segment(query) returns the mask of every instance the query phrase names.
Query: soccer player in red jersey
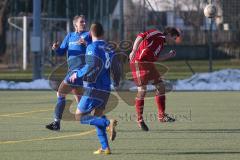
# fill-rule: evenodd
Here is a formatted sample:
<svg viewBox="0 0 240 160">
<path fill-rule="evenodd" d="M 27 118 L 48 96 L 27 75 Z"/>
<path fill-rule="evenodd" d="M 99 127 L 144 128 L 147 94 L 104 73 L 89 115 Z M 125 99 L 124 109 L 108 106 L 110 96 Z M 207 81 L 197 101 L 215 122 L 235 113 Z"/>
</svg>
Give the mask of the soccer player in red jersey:
<svg viewBox="0 0 240 160">
<path fill-rule="evenodd" d="M 159 56 L 163 48 L 165 43 L 171 43 L 175 42 L 176 38 L 180 36 L 179 30 L 173 27 L 166 27 L 163 32 L 161 32 L 155 29 L 149 30 L 143 33 L 139 33 L 134 43 L 132 51 L 129 56 L 130 62 L 130 67 L 132 71 L 132 75 L 135 82 L 138 88 L 138 92 L 135 100 L 135 104 L 137 116 L 137 121 L 140 128 L 145 131 L 149 130 L 143 119 L 144 99 L 146 93 L 146 89 L 147 89 L 146 85 L 151 82 L 156 87 L 156 91 L 155 100 L 157 105 L 158 111 L 158 120 L 161 122 L 172 122 L 176 120 L 165 113 L 165 86 L 163 85 L 163 81 L 159 72 L 153 63 L 159 60 L 161 61 L 176 56 L 176 51 L 172 50 L 167 54 Z"/>
</svg>

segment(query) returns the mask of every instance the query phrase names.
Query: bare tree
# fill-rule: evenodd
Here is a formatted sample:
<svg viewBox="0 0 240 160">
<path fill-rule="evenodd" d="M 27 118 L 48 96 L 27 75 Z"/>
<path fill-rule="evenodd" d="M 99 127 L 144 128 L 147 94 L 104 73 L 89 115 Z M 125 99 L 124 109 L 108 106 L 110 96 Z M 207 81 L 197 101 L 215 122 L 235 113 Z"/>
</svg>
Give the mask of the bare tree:
<svg viewBox="0 0 240 160">
<path fill-rule="evenodd" d="M 8 10 L 9 0 L 1 0 L 0 3 L 0 43 L 1 41 L 0 48 L 0 55 L 3 55 L 5 53 L 6 47 L 6 30 L 7 18 L 7 14 Z"/>
</svg>

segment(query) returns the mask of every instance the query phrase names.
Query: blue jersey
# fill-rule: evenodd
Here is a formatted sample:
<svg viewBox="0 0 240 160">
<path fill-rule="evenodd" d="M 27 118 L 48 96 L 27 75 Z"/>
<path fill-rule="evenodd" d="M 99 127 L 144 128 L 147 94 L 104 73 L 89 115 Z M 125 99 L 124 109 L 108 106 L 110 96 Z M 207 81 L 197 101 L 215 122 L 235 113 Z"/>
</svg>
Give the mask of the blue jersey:
<svg viewBox="0 0 240 160">
<path fill-rule="evenodd" d="M 61 44 L 61 46 L 56 50 L 57 54 L 61 56 L 65 54 L 67 51 L 69 69 L 71 70 L 80 68 L 84 63 L 84 55 L 86 52 L 86 45 L 87 45 L 91 43 L 92 40 L 91 39 L 90 33 L 86 31 L 84 31 L 79 33 L 77 32 L 72 32 L 68 33 Z M 80 39 L 84 39 L 87 44 L 85 45 L 80 43 L 79 42 Z"/>
<path fill-rule="evenodd" d="M 114 57 L 114 52 L 111 50 L 107 48 L 107 44 L 105 41 L 101 40 L 97 40 L 88 45 L 86 52 L 85 59 L 86 65 L 85 63 L 84 67 L 77 71 L 77 77 L 79 78 L 83 78 L 84 81 L 86 81 L 86 87 L 93 88 L 101 90 L 110 91 L 111 82 L 110 67 L 113 68 L 115 72 L 111 72 L 116 75 L 113 77 L 119 77 L 114 79 L 118 84 L 120 80 L 120 75 L 119 64 L 117 61 L 113 63 L 113 60 L 117 60 Z"/>
</svg>

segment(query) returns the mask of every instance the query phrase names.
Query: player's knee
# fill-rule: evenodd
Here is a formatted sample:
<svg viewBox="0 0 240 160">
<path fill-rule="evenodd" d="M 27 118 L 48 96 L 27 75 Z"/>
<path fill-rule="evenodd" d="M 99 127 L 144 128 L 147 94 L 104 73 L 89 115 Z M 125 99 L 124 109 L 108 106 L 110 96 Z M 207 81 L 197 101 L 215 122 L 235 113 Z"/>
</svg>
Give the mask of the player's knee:
<svg viewBox="0 0 240 160">
<path fill-rule="evenodd" d="M 157 84 L 156 87 L 156 95 L 161 95 L 165 94 L 166 90 L 165 92 L 165 86 L 163 82 L 161 82 Z"/>
<path fill-rule="evenodd" d="M 144 99 L 145 98 L 145 94 L 143 93 L 138 93 L 137 96 L 138 99 Z"/>
<path fill-rule="evenodd" d="M 63 82 L 62 82 L 59 87 L 57 92 L 59 92 L 57 93 L 62 95 L 60 96 L 65 96 L 71 92 L 72 88 L 67 84 Z"/>
<path fill-rule="evenodd" d="M 79 110 L 81 109 L 77 108 L 75 114 L 75 120 L 77 121 L 81 121 L 81 119 L 83 115 L 83 113 Z"/>
<path fill-rule="evenodd" d="M 80 121 L 82 117 L 82 114 L 78 113 L 75 114 L 75 119 L 76 121 Z"/>
<path fill-rule="evenodd" d="M 138 89 L 137 98 L 142 99 L 145 97 L 146 93 L 146 89 L 142 88 L 140 89 Z"/>
</svg>

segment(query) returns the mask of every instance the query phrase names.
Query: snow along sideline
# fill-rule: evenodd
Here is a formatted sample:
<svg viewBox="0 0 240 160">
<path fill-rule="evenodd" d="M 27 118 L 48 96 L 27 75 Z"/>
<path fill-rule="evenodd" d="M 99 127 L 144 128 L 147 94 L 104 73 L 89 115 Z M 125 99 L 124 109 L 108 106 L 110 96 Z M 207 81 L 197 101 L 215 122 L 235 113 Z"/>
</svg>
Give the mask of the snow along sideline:
<svg viewBox="0 0 240 160">
<path fill-rule="evenodd" d="M 187 79 L 181 80 L 177 80 L 173 85 L 173 90 L 202 90 L 200 91 L 209 90 L 215 91 L 218 90 L 239 91 L 240 91 L 240 69 L 227 69 L 223 70 L 217 71 L 210 73 L 202 73 L 196 74 Z M 44 89 L 48 90 L 51 89 L 50 84 L 49 86 L 49 81 L 44 79 L 38 79 L 40 80 L 35 80 L 31 82 L 16 82 L 10 81 L 10 82 L 2 80 L 0 82 L 0 89 L 4 89 L 9 90 L 13 89 L 22 90 L 40 90 Z M 137 88 L 132 81 L 124 81 L 123 86 L 122 84 L 121 89 L 133 91 L 136 91 Z M 154 90 L 154 86 L 150 85 L 147 86 L 148 90 Z"/>
</svg>

